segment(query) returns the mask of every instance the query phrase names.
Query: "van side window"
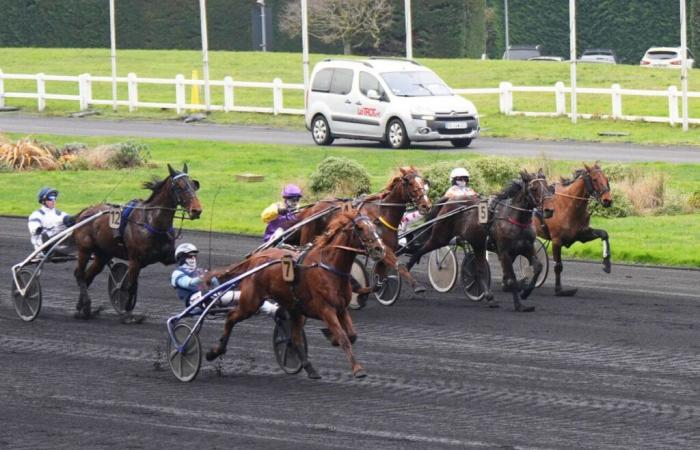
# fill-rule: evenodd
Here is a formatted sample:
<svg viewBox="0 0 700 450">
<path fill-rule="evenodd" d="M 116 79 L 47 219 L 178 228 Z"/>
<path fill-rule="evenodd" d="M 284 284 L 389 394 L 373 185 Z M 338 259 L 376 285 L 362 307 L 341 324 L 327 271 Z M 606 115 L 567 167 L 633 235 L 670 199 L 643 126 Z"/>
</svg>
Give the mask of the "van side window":
<svg viewBox="0 0 700 450">
<path fill-rule="evenodd" d="M 375 77 L 370 74 L 366 72 L 360 72 L 359 83 L 359 88 L 361 93 L 366 96 L 369 90 L 375 90 L 380 96 L 384 96 L 384 91 L 381 86 L 379 82 Z"/>
<path fill-rule="evenodd" d="M 330 93 L 344 95 L 350 93 L 352 87 L 353 75 L 353 69 L 335 69 L 334 71 L 330 89 Z"/>
<path fill-rule="evenodd" d="M 323 69 L 318 72 L 314 78 L 312 87 L 312 91 L 319 92 L 330 92 L 331 81 L 333 77 L 333 69 Z"/>
</svg>

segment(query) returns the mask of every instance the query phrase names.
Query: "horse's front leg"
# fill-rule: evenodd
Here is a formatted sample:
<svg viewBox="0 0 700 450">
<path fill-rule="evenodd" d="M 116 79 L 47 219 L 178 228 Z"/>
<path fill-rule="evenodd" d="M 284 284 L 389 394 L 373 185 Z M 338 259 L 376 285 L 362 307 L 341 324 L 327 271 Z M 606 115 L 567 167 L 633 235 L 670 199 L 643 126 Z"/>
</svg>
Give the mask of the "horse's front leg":
<svg viewBox="0 0 700 450">
<path fill-rule="evenodd" d="M 528 283 L 522 286 L 522 291 L 519 297 L 524 300 L 528 297 L 534 288 L 537 280 L 541 272 L 543 267 L 540 261 L 536 256 L 534 246 L 532 246 L 529 250 L 527 255 L 523 255 L 527 258 L 531 268 L 533 269 L 533 272 Z"/>
<path fill-rule="evenodd" d="M 245 313 L 239 308 L 234 308 L 227 314 L 224 326 L 224 332 L 219 340 L 219 344 L 215 346 L 209 351 L 205 355 L 207 361 L 211 361 L 226 353 L 227 345 L 233 328 L 235 324 L 245 319 Z M 241 297 L 239 304 L 244 300 Z"/>
<path fill-rule="evenodd" d="M 121 317 L 121 322 L 125 324 L 139 324 L 145 319 L 145 315 L 136 315 L 132 313 L 137 300 L 138 286 L 138 280 L 141 268 L 140 262 L 136 259 L 130 259 L 128 263 L 128 268 L 127 275 L 125 280 L 128 284 L 128 302 L 125 308 L 125 312 Z"/>
<path fill-rule="evenodd" d="M 321 375 L 317 371 L 308 358 L 308 354 L 303 337 L 303 330 L 306 319 L 306 317 L 300 314 L 297 314 L 292 317 L 292 328 L 291 328 L 293 348 L 294 348 L 302 364 L 303 369 L 307 372 L 307 376 L 312 379 L 320 379 Z"/>
<path fill-rule="evenodd" d="M 320 311 L 319 315 L 326 325 L 332 334 L 334 339 L 339 343 L 340 347 L 344 350 L 351 365 L 353 374 L 355 378 L 362 378 L 366 376 L 364 369 L 360 363 L 356 359 L 352 350 L 352 345 L 348 336 L 342 326 L 338 317 L 337 311 L 333 308 L 329 307 L 325 307 Z"/>
<path fill-rule="evenodd" d="M 513 259 L 507 251 L 499 251 L 499 258 L 501 263 L 503 274 L 503 280 L 504 290 L 512 293 L 514 304 L 514 308 L 516 312 L 530 312 L 535 310 L 535 306 L 523 305 L 521 302 L 519 296 L 521 286 L 517 280 L 513 268 Z"/>
<path fill-rule="evenodd" d="M 563 270 L 563 266 L 561 258 L 561 250 L 562 246 L 561 242 L 557 241 L 552 241 L 552 252 L 554 264 L 555 280 L 555 296 L 574 296 L 577 292 L 577 288 L 567 289 L 562 288 L 561 278 L 561 274 Z"/>
<path fill-rule="evenodd" d="M 604 272 L 609 273 L 611 272 L 611 258 L 609 238 L 608 233 L 602 229 L 586 228 L 588 229 L 583 230 L 576 235 L 576 240 L 577 240 L 583 243 L 596 239 L 601 239 L 603 246 L 603 268 Z"/>
<path fill-rule="evenodd" d="M 75 318 L 89 319 L 99 312 L 99 309 L 93 313 L 91 309 L 91 300 L 88 293 L 88 289 L 95 277 L 104 267 L 106 260 L 97 254 L 92 262 L 88 267 L 90 259 L 90 253 L 85 251 L 79 251 L 78 256 L 78 262 L 74 274 L 80 290 L 79 299 L 76 308 Z"/>
</svg>

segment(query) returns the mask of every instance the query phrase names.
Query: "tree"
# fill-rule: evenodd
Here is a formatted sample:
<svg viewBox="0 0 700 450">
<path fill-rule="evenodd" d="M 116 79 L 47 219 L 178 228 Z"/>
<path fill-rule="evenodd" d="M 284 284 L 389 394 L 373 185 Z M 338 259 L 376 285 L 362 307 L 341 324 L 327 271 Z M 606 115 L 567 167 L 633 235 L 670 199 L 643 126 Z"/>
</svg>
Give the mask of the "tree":
<svg viewBox="0 0 700 450">
<path fill-rule="evenodd" d="M 382 37 L 382 33 L 391 26 L 393 9 L 390 0 L 308 0 L 308 24 L 309 34 L 325 43 L 342 42 L 345 54 L 350 54 L 353 48 L 369 43 L 372 47 L 377 48 Z M 301 9 L 299 0 L 292 0 L 285 5 L 280 20 L 279 27 L 283 32 L 291 37 L 299 36 L 301 32 Z"/>
</svg>

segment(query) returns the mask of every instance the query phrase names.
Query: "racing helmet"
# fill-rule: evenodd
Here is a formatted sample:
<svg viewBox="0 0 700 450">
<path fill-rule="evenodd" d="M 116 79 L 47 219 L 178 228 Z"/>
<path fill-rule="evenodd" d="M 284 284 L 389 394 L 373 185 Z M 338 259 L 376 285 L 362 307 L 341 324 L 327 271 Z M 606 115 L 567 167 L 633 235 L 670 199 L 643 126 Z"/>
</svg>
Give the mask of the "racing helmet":
<svg viewBox="0 0 700 450">
<path fill-rule="evenodd" d="M 469 173 L 466 169 L 462 167 L 458 167 L 458 168 L 453 169 L 450 174 L 450 180 L 452 184 L 456 178 L 467 178 L 467 181 L 470 177 Z"/>
<path fill-rule="evenodd" d="M 178 263 L 182 263 L 186 257 L 190 254 L 196 254 L 199 252 L 197 248 L 193 244 L 189 243 L 181 243 L 176 249 L 175 253 L 175 257 Z"/>
<path fill-rule="evenodd" d="M 301 188 L 294 184 L 289 184 L 284 187 L 284 188 L 282 192 L 282 197 L 286 199 L 291 198 L 298 198 L 302 197 L 303 194 Z"/>
<path fill-rule="evenodd" d="M 57 197 L 59 193 L 57 189 L 49 187 L 42 187 L 39 191 L 37 196 L 38 200 L 39 203 L 42 204 L 47 200 L 53 197 L 53 201 Z"/>
</svg>

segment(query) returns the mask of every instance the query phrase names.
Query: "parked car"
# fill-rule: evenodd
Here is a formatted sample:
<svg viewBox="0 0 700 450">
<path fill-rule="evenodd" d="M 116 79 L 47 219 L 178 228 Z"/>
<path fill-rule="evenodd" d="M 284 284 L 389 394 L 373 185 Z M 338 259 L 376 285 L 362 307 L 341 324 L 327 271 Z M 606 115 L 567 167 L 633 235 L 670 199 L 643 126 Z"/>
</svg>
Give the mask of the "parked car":
<svg viewBox="0 0 700 450">
<path fill-rule="evenodd" d="M 644 67 L 657 67 L 680 68 L 681 64 L 681 51 L 680 47 L 652 47 L 647 50 L 640 62 L 640 65 Z M 690 50 L 687 50 L 687 67 L 692 68 L 694 64 L 694 58 Z"/>
<path fill-rule="evenodd" d="M 477 109 L 472 102 L 456 94 L 430 69 L 414 61 L 382 58 L 372 58 L 365 60 L 326 59 L 316 64 L 311 74 L 310 87 L 307 93 L 305 120 L 306 128 L 311 131 L 314 142 L 319 145 L 330 145 L 335 138 L 345 138 L 381 141 L 393 148 L 407 147 L 411 142 L 440 141 L 450 141 L 454 147 L 466 147 L 479 135 L 480 127 Z"/>
<path fill-rule="evenodd" d="M 616 54 L 612 49 L 595 48 L 593 49 L 586 49 L 582 54 L 580 60 L 582 62 L 604 63 L 611 64 L 619 64 L 621 61 Z"/>
<path fill-rule="evenodd" d="M 544 56 L 544 47 L 541 45 L 512 45 L 508 47 L 508 51 L 504 52 L 502 59 L 515 60 L 527 60 L 531 58 L 539 57 Z"/>
</svg>

